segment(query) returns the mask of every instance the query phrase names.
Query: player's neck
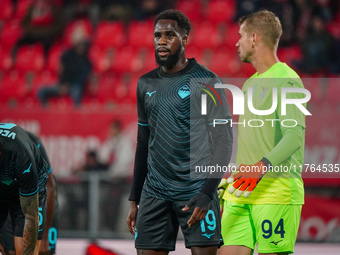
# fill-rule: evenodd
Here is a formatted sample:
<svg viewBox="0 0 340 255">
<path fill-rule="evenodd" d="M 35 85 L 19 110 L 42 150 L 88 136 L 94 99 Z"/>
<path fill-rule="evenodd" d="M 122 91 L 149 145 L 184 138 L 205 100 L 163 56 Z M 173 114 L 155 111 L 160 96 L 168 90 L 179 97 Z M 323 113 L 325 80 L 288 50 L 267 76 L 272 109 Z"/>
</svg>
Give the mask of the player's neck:
<svg viewBox="0 0 340 255">
<path fill-rule="evenodd" d="M 188 65 L 189 61 L 185 56 L 184 53 L 180 58 L 180 60 L 178 62 L 173 68 L 169 69 L 164 66 L 161 67 L 163 72 L 166 73 L 175 73 L 180 71 L 186 67 Z"/>
<path fill-rule="evenodd" d="M 253 66 L 257 71 L 259 75 L 265 72 L 270 68 L 276 63 L 280 62 L 278 58 L 275 50 L 272 50 L 266 49 L 261 51 L 260 51 L 256 54 L 251 63 L 252 63 Z"/>
</svg>

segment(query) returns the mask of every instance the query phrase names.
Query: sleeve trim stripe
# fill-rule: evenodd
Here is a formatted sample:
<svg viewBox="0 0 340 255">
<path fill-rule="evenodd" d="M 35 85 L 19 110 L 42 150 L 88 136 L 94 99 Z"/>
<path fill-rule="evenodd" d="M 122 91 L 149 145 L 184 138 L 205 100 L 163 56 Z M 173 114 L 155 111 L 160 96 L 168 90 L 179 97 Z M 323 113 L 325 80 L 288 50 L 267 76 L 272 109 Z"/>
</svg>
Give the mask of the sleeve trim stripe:
<svg viewBox="0 0 340 255">
<path fill-rule="evenodd" d="M 31 193 L 25 194 L 19 191 L 19 194 L 23 196 L 30 196 L 38 192 L 38 188 L 37 187 L 36 191 L 35 191 Z"/>
<path fill-rule="evenodd" d="M 144 126 L 148 126 L 148 124 L 139 123 L 138 121 L 138 125 Z"/>
<path fill-rule="evenodd" d="M 51 166 L 48 170 L 48 173 L 51 173 L 52 169 L 52 168 Z"/>
</svg>

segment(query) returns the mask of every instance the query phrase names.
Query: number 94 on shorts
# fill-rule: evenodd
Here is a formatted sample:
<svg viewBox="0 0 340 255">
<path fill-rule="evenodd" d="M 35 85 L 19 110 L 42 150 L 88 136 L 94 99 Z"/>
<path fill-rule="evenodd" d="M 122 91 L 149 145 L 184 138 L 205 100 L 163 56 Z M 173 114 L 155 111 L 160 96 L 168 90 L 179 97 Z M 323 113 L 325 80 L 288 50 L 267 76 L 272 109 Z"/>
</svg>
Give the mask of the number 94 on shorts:
<svg viewBox="0 0 340 255">
<path fill-rule="evenodd" d="M 267 204 L 263 205 L 243 204 L 224 201 L 224 208 L 221 221 L 222 223 L 222 234 L 224 245 L 242 245 L 254 250 L 256 243 L 258 244 L 257 251 L 260 253 L 275 253 L 282 252 L 293 253 L 299 225 L 302 205 L 291 205 Z"/>
</svg>

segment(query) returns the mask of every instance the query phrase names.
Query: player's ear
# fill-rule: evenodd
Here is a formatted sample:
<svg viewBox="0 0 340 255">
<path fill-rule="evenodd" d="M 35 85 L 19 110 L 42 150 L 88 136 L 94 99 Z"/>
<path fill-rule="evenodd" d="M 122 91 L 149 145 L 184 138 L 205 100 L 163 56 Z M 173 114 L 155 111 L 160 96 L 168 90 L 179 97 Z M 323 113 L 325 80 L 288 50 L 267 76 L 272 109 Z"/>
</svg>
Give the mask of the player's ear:
<svg viewBox="0 0 340 255">
<path fill-rule="evenodd" d="M 182 45 L 185 47 L 187 45 L 188 41 L 188 36 L 186 35 L 185 34 L 182 38 Z"/>
<path fill-rule="evenodd" d="M 256 33 L 252 33 L 252 43 L 253 47 L 254 47 L 258 40 L 258 35 Z"/>
</svg>

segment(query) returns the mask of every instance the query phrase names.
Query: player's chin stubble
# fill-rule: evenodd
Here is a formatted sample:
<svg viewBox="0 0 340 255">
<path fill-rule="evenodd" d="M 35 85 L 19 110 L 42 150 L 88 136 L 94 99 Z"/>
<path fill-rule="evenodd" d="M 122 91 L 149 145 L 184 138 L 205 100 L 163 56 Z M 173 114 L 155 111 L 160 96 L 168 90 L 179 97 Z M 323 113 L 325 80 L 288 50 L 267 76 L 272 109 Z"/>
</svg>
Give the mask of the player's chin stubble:
<svg viewBox="0 0 340 255">
<path fill-rule="evenodd" d="M 169 54 L 168 58 L 164 60 L 161 59 L 157 53 L 158 52 L 155 52 L 155 56 L 156 62 L 159 66 L 164 67 L 168 69 L 171 69 L 179 62 L 181 53 L 181 47 L 179 47 L 177 51 L 173 54 Z"/>
</svg>

